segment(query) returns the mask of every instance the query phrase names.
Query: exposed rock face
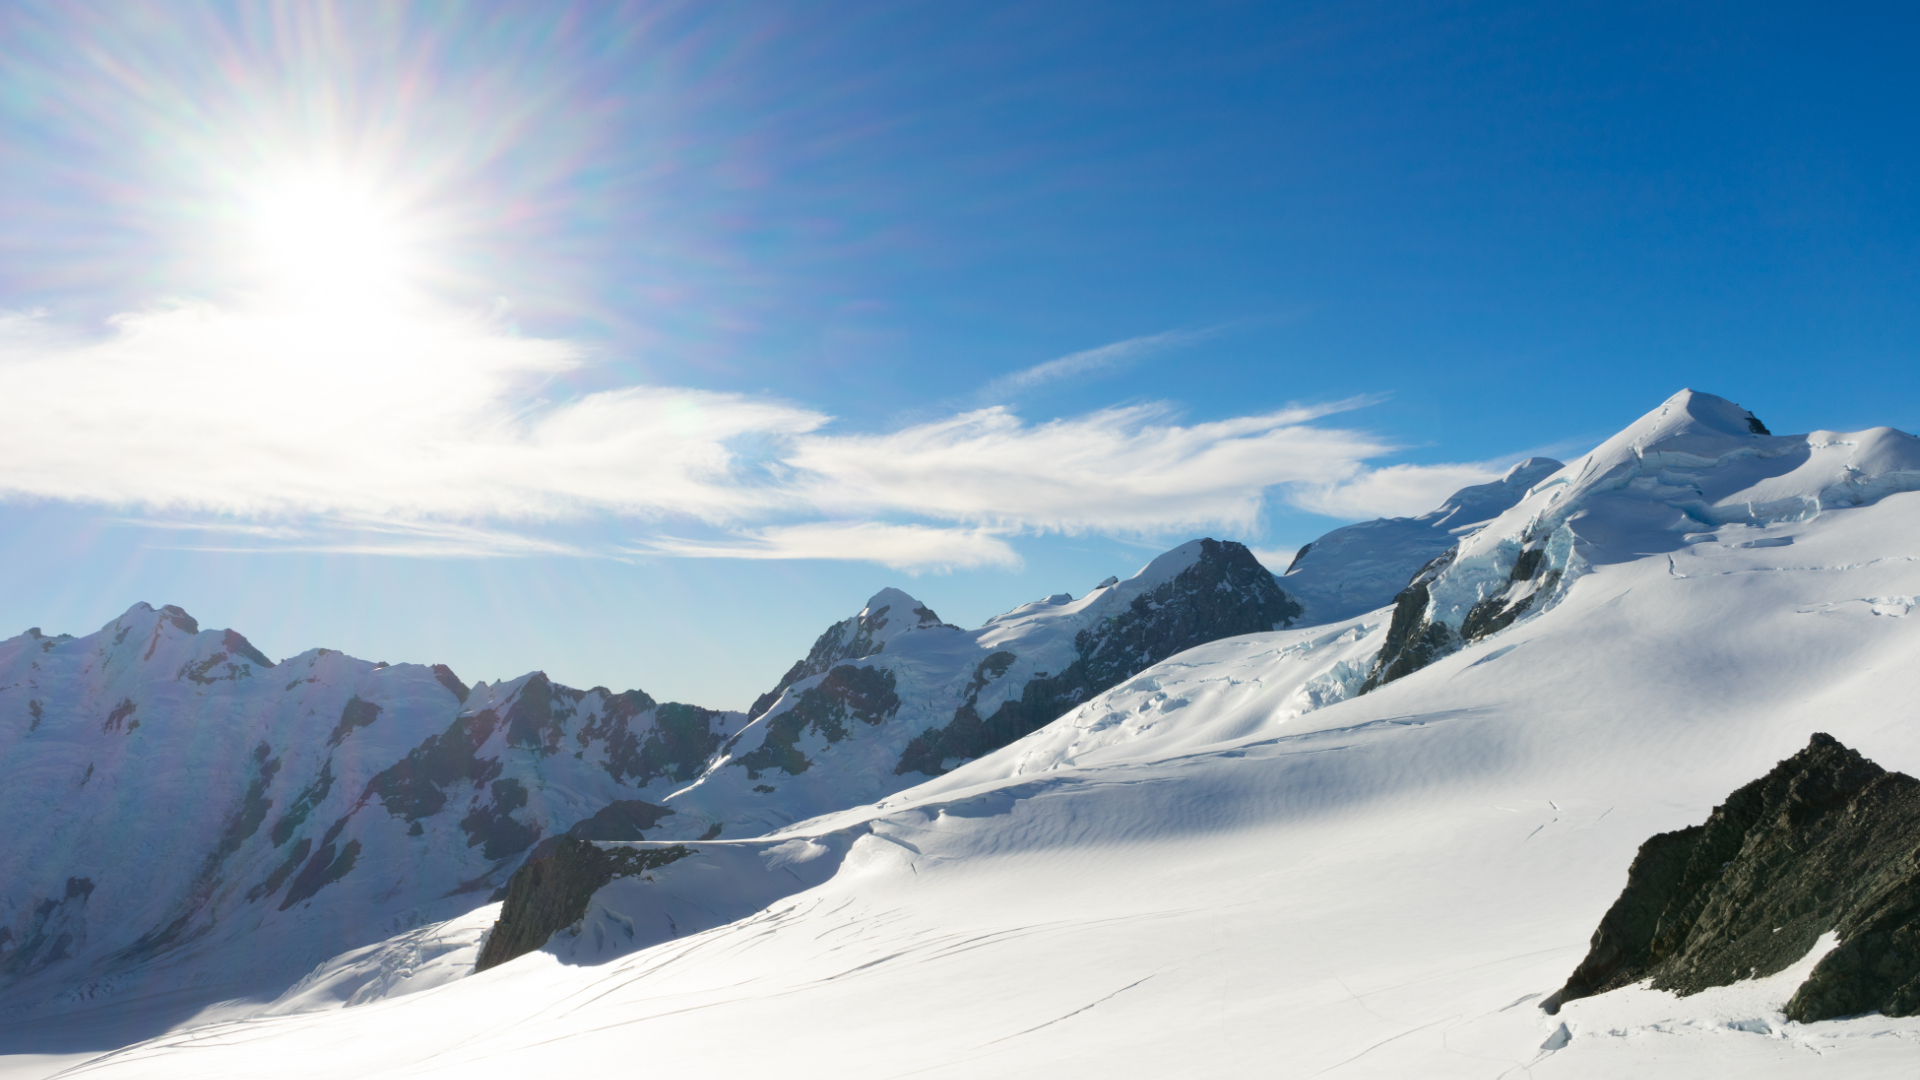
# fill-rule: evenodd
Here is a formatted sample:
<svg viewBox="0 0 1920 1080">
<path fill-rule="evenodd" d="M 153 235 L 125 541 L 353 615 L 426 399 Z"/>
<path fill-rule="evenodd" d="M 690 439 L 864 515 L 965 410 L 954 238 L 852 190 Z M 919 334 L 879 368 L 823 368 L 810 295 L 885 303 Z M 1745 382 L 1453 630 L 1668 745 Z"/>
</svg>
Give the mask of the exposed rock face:
<svg viewBox="0 0 1920 1080">
<path fill-rule="evenodd" d="M 1920 780 L 1882 768 L 1824 734 L 1814 734 L 1808 747 L 1732 794 L 1702 825 L 1654 836 L 1643 845 L 1629 870 L 1627 885 L 1594 934 L 1589 954 L 1545 1008 L 1554 1013 L 1561 1003 L 1651 979 L 1654 987 L 1684 994 L 1781 971 L 1805 955 L 1823 933 L 1836 931 L 1842 944 L 1817 965 L 1786 1007 L 1788 1018 L 1805 1022 L 1876 1011 L 1895 1017 L 1920 1013 Z"/>
<path fill-rule="evenodd" d="M 554 933 L 584 918 L 592 895 L 616 877 L 628 876 L 670 864 L 694 852 L 683 845 L 644 850 L 624 849 L 606 850 L 578 837 L 562 836 L 550 857 L 530 861 L 513 874 L 499 920 L 490 934 L 474 969 L 478 973 L 543 947 Z"/>
<path fill-rule="evenodd" d="M 892 717 L 900 708 L 894 672 L 841 664 L 831 669 L 820 683 L 801 692 L 793 706 L 770 722 L 762 746 L 734 760 L 735 764 L 747 770 L 749 778 L 758 780 L 763 772 L 777 768 L 795 776 L 809 769 L 812 763 L 796 746 L 803 734 L 814 733 L 834 744 L 848 737 L 847 719 L 856 719 L 868 725 L 877 725 Z"/>
<path fill-rule="evenodd" d="M 835 624 L 820 635 L 805 658 L 795 663 L 774 688 L 758 698 L 748 712 L 749 720 L 757 718 L 774 705 L 788 688 L 807 678 L 825 673 L 850 660 L 862 659 L 883 652 L 889 638 L 906 629 L 922 629 L 945 626 L 936 613 L 898 589 L 887 589 L 878 594 L 858 615 Z"/>
<path fill-rule="evenodd" d="M 1546 558 L 1545 540 L 1538 537 L 1528 540 L 1509 571 L 1505 583 L 1470 608 L 1458 629 L 1430 618 L 1431 586 L 1453 563 L 1458 549 L 1450 550 L 1421 569 L 1397 597 L 1387 636 L 1361 693 L 1367 692 L 1418 670 L 1472 642 L 1503 630 L 1534 607 L 1541 598 L 1551 596 L 1562 580 L 1561 570 L 1551 568 Z"/>
<path fill-rule="evenodd" d="M 1426 617 L 1430 602 L 1430 584 L 1452 561 L 1455 551 L 1449 551 L 1423 567 L 1397 597 L 1389 628 L 1373 667 L 1361 689 L 1365 693 L 1421 668 L 1458 647 L 1458 637 L 1442 624 L 1435 624 Z"/>
<path fill-rule="evenodd" d="M 1007 744 L 1047 724 L 1077 704 L 1176 653 L 1217 639 L 1285 627 L 1301 614 L 1301 609 L 1243 544 L 1201 539 L 1199 557 L 1172 579 L 1132 599 L 1124 610 L 1074 635 L 1075 658 L 1063 670 L 1030 679 L 1017 698 L 1007 700 L 984 719 L 975 707 L 979 690 L 1012 662 L 1012 654 L 996 654 L 983 660 L 975 672 L 968 697 L 945 727 L 926 730 L 908 744 L 894 770 L 896 775 L 918 772 L 931 776 L 944 772 L 943 761 L 976 757 Z"/>
</svg>

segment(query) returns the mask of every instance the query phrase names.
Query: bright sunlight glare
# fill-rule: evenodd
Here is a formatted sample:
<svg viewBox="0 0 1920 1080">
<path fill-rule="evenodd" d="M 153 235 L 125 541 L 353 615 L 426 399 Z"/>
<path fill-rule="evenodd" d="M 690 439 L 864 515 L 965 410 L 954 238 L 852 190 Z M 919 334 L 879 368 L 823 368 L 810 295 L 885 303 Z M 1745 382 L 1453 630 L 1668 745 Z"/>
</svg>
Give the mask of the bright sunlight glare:
<svg viewBox="0 0 1920 1080">
<path fill-rule="evenodd" d="M 414 254 L 402 214 L 370 184 L 336 170 L 314 169 L 282 176 L 261 186 L 249 206 L 251 256 L 257 272 L 277 295 L 301 303 L 375 302 L 390 298 L 407 283 Z"/>
</svg>

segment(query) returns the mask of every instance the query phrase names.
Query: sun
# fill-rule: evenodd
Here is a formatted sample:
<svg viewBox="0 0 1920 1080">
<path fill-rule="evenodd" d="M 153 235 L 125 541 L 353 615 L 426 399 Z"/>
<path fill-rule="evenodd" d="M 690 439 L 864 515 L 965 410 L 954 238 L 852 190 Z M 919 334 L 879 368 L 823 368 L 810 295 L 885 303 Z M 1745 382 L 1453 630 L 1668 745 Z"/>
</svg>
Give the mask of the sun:
<svg viewBox="0 0 1920 1080">
<path fill-rule="evenodd" d="M 383 199 L 374 184 L 336 169 L 309 168 L 276 176 L 256 188 L 247 207 L 249 261 L 257 277 L 277 296 L 306 305 L 374 302 L 398 297 L 413 275 L 416 252 L 405 215 L 392 199 Z"/>
</svg>

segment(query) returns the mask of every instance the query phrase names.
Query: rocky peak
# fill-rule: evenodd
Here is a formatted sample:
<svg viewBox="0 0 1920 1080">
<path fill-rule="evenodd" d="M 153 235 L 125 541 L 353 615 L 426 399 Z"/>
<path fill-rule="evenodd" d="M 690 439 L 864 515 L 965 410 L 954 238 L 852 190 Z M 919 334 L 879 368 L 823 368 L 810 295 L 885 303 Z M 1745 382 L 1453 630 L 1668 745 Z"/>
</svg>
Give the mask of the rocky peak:
<svg viewBox="0 0 1920 1080">
<path fill-rule="evenodd" d="M 888 642 L 904 633 L 946 626 L 934 611 L 900 589 L 889 587 L 881 590 L 868 600 L 860 614 L 855 617 L 858 633 L 873 643 L 873 651 L 879 651 Z"/>
<path fill-rule="evenodd" d="M 748 712 L 749 719 L 757 719 L 776 703 L 789 687 L 804 679 L 827 672 L 837 665 L 881 653 L 889 643 L 910 632 L 940 629 L 953 630 L 958 629 L 942 622 L 935 612 L 902 590 L 887 587 L 874 594 L 858 614 L 830 626 L 815 642 L 806 658 L 795 663 L 775 687 L 758 698 Z"/>
<path fill-rule="evenodd" d="M 1920 1013 L 1920 872 L 1912 855 L 1920 829 L 1920 780 L 1880 767 L 1824 733 L 1815 733 L 1807 747 L 1730 795 L 1703 824 L 1654 836 L 1643 844 L 1627 873 L 1626 886 L 1593 935 L 1590 951 L 1563 988 L 1543 1005 L 1551 1014 L 1563 1003 L 1650 979 L 1655 988 L 1686 994 L 1779 972 L 1805 956 L 1823 934 L 1836 931 L 1842 944 L 1820 960 L 1784 1010 L 1791 1020 L 1805 1022 L 1877 1011 L 1896 1017 Z"/>
<path fill-rule="evenodd" d="M 1283 628 L 1299 616 L 1301 609 L 1243 544 L 1205 538 L 1187 542 L 1155 559 L 1134 578 L 1098 589 L 1074 617 L 1086 621 L 1073 637 L 1073 659 L 1062 670 L 1038 673 L 984 717 L 974 695 L 966 699 L 946 726 L 925 729 L 907 745 L 895 767 L 895 776 L 917 771 L 929 776 L 942 774 L 953 762 L 978 757 L 1044 726 L 1074 706 L 1175 653 L 1216 639 Z M 1008 651 L 983 658 L 971 689 L 977 694 L 980 687 L 1003 674 L 1017 657 Z M 1069 613 L 1073 606 L 1061 598 L 1050 598 L 1009 613 L 1031 615 L 1033 609 L 1047 605 Z"/>
</svg>

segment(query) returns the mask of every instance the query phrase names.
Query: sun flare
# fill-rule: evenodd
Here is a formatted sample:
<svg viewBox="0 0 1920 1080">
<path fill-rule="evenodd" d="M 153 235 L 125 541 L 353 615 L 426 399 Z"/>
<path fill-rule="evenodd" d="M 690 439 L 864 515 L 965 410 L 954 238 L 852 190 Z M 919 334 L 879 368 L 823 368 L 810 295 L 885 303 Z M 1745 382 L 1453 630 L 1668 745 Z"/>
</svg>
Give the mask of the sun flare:
<svg viewBox="0 0 1920 1080">
<path fill-rule="evenodd" d="M 261 185 L 248 208 L 250 261 L 261 279 L 276 293 L 303 303 L 390 299 L 408 283 L 417 254 L 403 214 L 371 184 L 335 170 L 313 169 L 283 175 Z"/>
</svg>

